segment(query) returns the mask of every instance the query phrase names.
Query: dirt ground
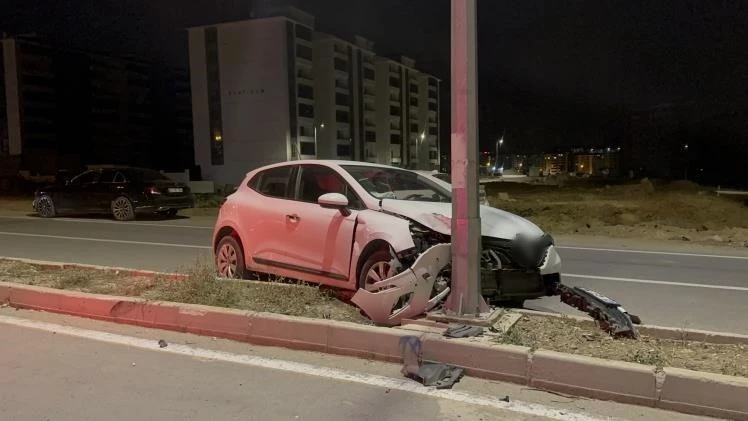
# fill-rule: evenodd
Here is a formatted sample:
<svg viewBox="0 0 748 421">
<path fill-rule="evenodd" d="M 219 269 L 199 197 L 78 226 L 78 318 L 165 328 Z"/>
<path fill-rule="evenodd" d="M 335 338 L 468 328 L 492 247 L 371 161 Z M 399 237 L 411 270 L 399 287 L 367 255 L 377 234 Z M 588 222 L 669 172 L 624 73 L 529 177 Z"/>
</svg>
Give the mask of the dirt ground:
<svg viewBox="0 0 748 421">
<path fill-rule="evenodd" d="M 560 319 L 524 315 L 499 341 L 505 343 L 525 346 L 535 349 L 542 349 L 606 359 L 625 361 L 655 366 L 661 368 L 666 366 L 735 376 L 748 377 L 748 345 L 721 345 L 690 341 L 664 340 L 643 336 L 638 339 L 614 339 L 597 328 L 593 322 L 582 322 L 567 318 Z"/>
<path fill-rule="evenodd" d="M 682 181 L 667 184 L 644 181 L 621 185 L 612 185 L 578 182 L 556 185 L 538 185 L 515 183 L 491 183 L 486 186 L 491 205 L 527 218 L 552 234 L 603 236 L 615 238 L 666 240 L 738 247 L 748 247 L 748 207 L 744 202 L 745 198 L 719 196 L 690 182 Z"/>
<path fill-rule="evenodd" d="M 0 259 L 0 281 L 100 294 L 137 297 L 158 301 L 170 301 L 300 316 L 356 322 L 366 324 L 371 323 L 358 309 L 337 299 L 330 293 L 313 286 L 291 284 L 275 282 L 258 283 L 228 282 L 216 282 L 214 272 L 208 265 L 196 266 L 188 271 L 189 280 L 177 280 L 132 276 L 127 274 L 90 269 L 70 268 L 63 269 L 44 267 L 12 260 Z"/>
</svg>

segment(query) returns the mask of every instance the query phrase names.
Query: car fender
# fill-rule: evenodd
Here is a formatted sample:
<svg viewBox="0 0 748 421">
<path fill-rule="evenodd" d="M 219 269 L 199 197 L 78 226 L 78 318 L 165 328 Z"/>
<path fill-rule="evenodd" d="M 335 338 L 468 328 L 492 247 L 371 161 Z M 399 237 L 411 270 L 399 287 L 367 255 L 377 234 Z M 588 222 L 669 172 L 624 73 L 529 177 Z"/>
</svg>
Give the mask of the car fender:
<svg viewBox="0 0 748 421">
<path fill-rule="evenodd" d="M 395 252 L 399 252 L 410 249 L 415 247 L 410 231 L 408 220 L 392 215 L 383 212 L 371 210 L 364 210 L 357 215 L 357 223 L 354 235 L 349 278 L 353 286 L 358 284 L 357 271 L 359 260 L 367 245 L 375 241 L 380 240 L 388 243 Z"/>
<path fill-rule="evenodd" d="M 212 246 L 214 249 L 218 240 L 219 242 L 218 235 L 221 230 L 225 228 L 230 228 L 235 232 L 236 232 L 243 246 L 245 245 L 243 239 L 242 231 L 238 216 L 237 208 L 237 204 L 230 201 L 228 201 L 220 208 L 217 220 L 221 223 L 215 225 L 212 238 Z"/>
</svg>

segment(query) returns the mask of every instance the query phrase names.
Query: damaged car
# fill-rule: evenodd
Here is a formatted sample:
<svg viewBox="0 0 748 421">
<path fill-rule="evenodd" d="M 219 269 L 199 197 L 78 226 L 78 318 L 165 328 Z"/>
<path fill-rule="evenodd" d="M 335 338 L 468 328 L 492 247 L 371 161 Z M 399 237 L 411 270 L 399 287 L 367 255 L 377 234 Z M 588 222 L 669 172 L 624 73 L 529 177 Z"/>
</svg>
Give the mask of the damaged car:
<svg viewBox="0 0 748 421">
<path fill-rule="evenodd" d="M 373 321 L 384 324 L 397 324 L 403 318 L 416 316 L 434 308 L 449 294 L 450 285 L 451 186 L 444 181 L 406 169 L 355 161 L 300 160 L 268 165 L 249 172 L 237 190 L 226 198 L 221 206 L 213 234 L 213 245 L 216 268 L 220 277 L 239 278 L 257 274 L 269 274 L 312 282 L 355 292 L 352 299 Z M 530 221 L 505 211 L 481 205 L 482 252 L 480 261 L 482 293 L 489 301 L 520 306 L 524 300 L 555 294 L 560 281 L 561 260 L 555 248 L 553 238 Z"/>
</svg>

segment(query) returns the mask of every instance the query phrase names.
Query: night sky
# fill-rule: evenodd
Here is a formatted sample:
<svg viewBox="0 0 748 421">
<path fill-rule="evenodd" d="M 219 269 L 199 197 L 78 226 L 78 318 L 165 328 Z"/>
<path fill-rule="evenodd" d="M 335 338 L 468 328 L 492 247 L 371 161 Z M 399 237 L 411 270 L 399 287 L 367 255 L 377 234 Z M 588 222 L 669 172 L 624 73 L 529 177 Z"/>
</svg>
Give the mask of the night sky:
<svg viewBox="0 0 748 421">
<path fill-rule="evenodd" d="M 745 99 L 748 94 L 748 12 L 745 1 L 628 1 L 484 0 L 478 2 L 480 136 L 485 148 L 506 128 L 508 151 L 522 145 L 545 148 L 575 143 L 601 127 L 614 127 L 623 111 L 669 102 Z M 126 53 L 187 67 L 187 45 L 185 27 L 249 18 L 252 2 L 248 0 L 150 0 L 45 1 L 5 0 L 0 19 L 0 30 L 10 35 L 33 32 L 68 46 L 122 54 Z M 417 66 L 445 80 L 445 94 L 449 83 L 449 0 L 326 0 L 266 1 L 266 3 L 293 4 L 317 17 L 317 29 L 344 36 L 357 33 L 375 42 L 375 51 L 382 55 L 403 53 L 417 60 Z M 546 133 L 539 145 L 528 145 L 528 133 L 540 131 Z M 444 121 L 448 122 L 448 97 L 443 95 Z"/>
</svg>

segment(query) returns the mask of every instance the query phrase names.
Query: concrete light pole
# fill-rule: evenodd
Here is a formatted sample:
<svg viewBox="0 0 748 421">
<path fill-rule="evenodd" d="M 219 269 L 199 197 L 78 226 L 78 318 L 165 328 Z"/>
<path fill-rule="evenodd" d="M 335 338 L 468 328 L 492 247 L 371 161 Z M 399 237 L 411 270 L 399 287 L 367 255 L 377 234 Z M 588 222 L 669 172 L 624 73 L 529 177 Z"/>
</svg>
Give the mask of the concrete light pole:
<svg viewBox="0 0 748 421">
<path fill-rule="evenodd" d="M 478 153 L 476 41 L 476 0 L 451 0 L 451 139 L 452 219 L 451 223 L 452 281 L 452 289 L 445 303 L 445 310 L 460 315 L 476 315 L 488 311 L 488 307 L 482 297 L 480 287 L 481 225 L 478 202 Z"/>
</svg>

